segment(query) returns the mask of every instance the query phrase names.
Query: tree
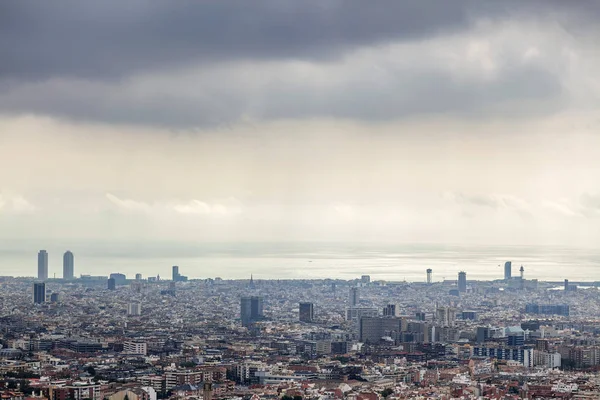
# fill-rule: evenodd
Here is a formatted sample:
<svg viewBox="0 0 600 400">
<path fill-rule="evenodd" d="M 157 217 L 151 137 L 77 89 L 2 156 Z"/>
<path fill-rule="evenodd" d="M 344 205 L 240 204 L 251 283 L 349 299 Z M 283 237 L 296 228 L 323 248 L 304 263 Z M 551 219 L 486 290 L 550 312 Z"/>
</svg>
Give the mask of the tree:
<svg viewBox="0 0 600 400">
<path fill-rule="evenodd" d="M 386 398 L 394 392 L 393 389 L 389 388 L 385 388 L 381 393 L 381 395 L 385 398 Z"/>
</svg>

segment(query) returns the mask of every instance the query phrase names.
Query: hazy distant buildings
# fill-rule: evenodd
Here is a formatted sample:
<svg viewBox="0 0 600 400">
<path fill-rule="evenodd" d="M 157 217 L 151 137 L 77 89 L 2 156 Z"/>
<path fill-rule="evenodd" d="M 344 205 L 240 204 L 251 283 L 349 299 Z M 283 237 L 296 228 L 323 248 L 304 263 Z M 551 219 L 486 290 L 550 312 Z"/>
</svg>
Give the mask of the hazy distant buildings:
<svg viewBox="0 0 600 400">
<path fill-rule="evenodd" d="M 359 288 L 357 287 L 351 287 L 349 291 L 349 307 L 353 307 L 358 305 L 360 301 L 360 295 Z"/>
<path fill-rule="evenodd" d="M 50 296 L 50 301 L 51 303 L 55 303 L 59 302 L 60 297 L 59 294 L 60 293 L 52 293 Z"/>
<path fill-rule="evenodd" d="M 364 284 L 369 284 L 371 280 L 370 275 L 362 275 L 361 278 L 361 283 Z"/>
<path fill-rule="evenodd" d="M 467 291 L 467 285 L 466 272 L 461 271 L 458 275 L 458 291 L 463 293 Z"/>
<path fill-rule="evenodd" d="M 110 290 L 116 290 L 116 282 L 114 278 L 109 278 L 107 281 L 107 289 Z"/>
<path fill-rule="evenodd" d="M 504 279 L 507 280 L 511 279 L 512 273 L 512 262 L 510 261 L 506 261 L 504 267 Z"/>
<path fill-rule="evenodd" d="M 125 275 L 121 273 L 111 273 L 109 277 L 110 279 L 114 279 L 115 283 L 115 285 L 125 285 L 127 280 L 126 275 Z"/>
<path fill-rule="evenodd" d="M 36 304 L 41 304 L 45 302 L 46 300 L 46 289 L 45 284 L 46 283 L 42 282 L 37 283 L 37 282 L 33 284 L 33 302 Z"/>
<path fill-rule="evenodd" d="M 48 278 L 48 254 L 46 250 L 40 250 L 38 254 L 38 271 L 37 275 L 39 280 L 47 280 Z"/>
<path fill-rule="evenodd" d="M 310 323 L 313 322 L 314 316 L 314 307 L 313 303 L 305 302 L 299 304 L 299 321 L 304 322 Z"/>
<path fill-rule="evenodd" d="M 140 273 L 136 273 L 135 278 L 136 281 L 141 281 L 142 279 L 142 274 Z"/>
<path fill-rule="evenodd" d="M 64 254 L 63 259 L 63 279 L 67 280 L 71 280 L 74 279 L 74 256 L 72 252 L 67 250 Z"/>
<path fill-rule="evenodd" d="M 259 296 L 254 296 L 250 297 L 242 297 L 240 302 L 241 312 L 240 312 L 242 324 L 244 326 L 249 326 L 254 322 L 263 319 L 263 298 Z"/>
<path fill-rule="evenodd" d="M 430 268 L 426 270 L 427 276 L 427 284 L 431 284 L 432 282 L 432 269 Z"/>
<path fill-rule="evenodd" d="M 174 282 L 187 281 L 189 277 L 181 275 L 179 272 L 179 266 L 173 266 L 172 269 L 172 279 Z"/>
<path fill-rule="evenodd" d="M 525 312 L 531 314 L 549 315 L 553 315 L 570 316 L 570 309 L 569 305 L 565 304 L 543 304 L 531 303 L 526 305 Z"/>
</svg>

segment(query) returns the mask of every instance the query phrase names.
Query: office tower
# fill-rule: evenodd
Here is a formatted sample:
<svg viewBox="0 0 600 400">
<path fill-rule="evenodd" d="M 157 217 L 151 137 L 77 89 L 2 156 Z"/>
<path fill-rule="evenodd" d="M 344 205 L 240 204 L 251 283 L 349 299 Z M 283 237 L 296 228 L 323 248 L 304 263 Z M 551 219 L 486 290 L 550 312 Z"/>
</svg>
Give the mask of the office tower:
<svg viewBox="0 0 600 400">
<path fill-rule="evenodd" d="M 114 278 L 109 278 L 107 282 L 107 286 L 108 290 L 116 290 L 116 282 Z"/>
<path fill-rule="evenodd" d="M 52 293 L 50 296 L 50 301 L 51 303 L 55 303 L 59 301 L 59 293 Z"/>
<path fill-rule="evenodd" d="M 350 307 L 354 307 L 354 306 L 358 305 L 359 301 L 360 301 L 359 292 L 359 288 L 357 287 L 351 287 L 349 293 L 349 303 Z"/>
<path fill-rule="evenodd" d="M 441 307 L 436 310 L 436 317 L 437 321 L 440 326 L 446 326 L 450 327 L 454 326 L 456 318 L 456 311 L 454 308 L 446 307 Z"/>
<path fill-rule="evenodd" d="M 74 256 L 72 252 L 67 250 L 64 254 L 63 259 L 63 279 L 68 280 L 72 280 L 74 277 Z"/>
<path fill-rule="evenodd" d="M 506 261 L 504 267 L 504 279 L 507 280 L 511 279 L 511 274 L 512 262 L 510 261 Z"/>
<path fill-rule="evenodd" d="M 41 280 L 47 280 L 48 278 L 48 254 L 46 250 L 40 250 L 38 254 L 38 279 Z"/>
<path fill-rule="evenodd" d="M 127 313 L 130 316 L 140 316 L 141 314 L 141 303 L 139 302 L 131 302 L 128 304 Z"/>
<path fill-rule="evenodd" d="M 568 291 L 569 289 L 569 281 L 570 280 L 566 279 L 564 281 L 564 291 Z"/>
<path fill-rule="evenodd" d="M 399 308 L 396 304 L 387 304 L 383 309 L 383 315 L 385 316 L 394 317 L 398 316 Z"/>
<path fill-rule="evenodd" d="M 361 283 L 364 284 L 369 284 L 371 279 L 370 280 L 370 275 L 362 275 L 361 278 Z"/>
<path fill-rule="evenodd" d="M 140 273 L 136 273 L 135 278 L 136 281 L 141 281 L 142 279 L 142 274 Z"/>
<path fill-rule="evenodd" d="M 432 282 L 432 268 L 431 270 L 430 268 L 426 270 L 427 276 L 427 284 L 431 284 Z"/>
<path fill-rule="evenodd" d="M 109 278 L 114 279 L 115 283 L 115 286 L 120 285 L 125 285 L 127 280 L 126 275 L 125 275 L 121 273 L 111 273 L 109 277 Z"/>
<path fill-rule="evenodd" d="M 466 292 L 467 288 L 467 285 L 466 272 L 461 271 L 458 275 L 458 291 L 463 293 Z"/>
<path fill-rule="evenodd" d="M 314 316 L 314 308 L 313 303 L 305 302 L 299 304 L 299 321 L 304 322 L 310 323 L 313 322 Z"/>
<path fill-rule="evenodd" d="M 243 326 L 249 326 L 254 322 L 263 319 L 263 298 L 258 296 L 253 296 L 251 297 L 242 297 L 240 302 L 241 310 L 240 314 Z"/>
<path fill-rule="evenodd" d="M 416 312 L 415 315 L 415 319 L 418 321 L 425 321 L 426 319 L 426 314 L 423 312 Z"/>
<path fill-rule="evenodd" d="M 179 275 L 179 267 L 177 266 L 173 266 L 172 269 L 172 280 L 174 281 L 178 281 Z"/>
<path fill-rule="evenodd" d="M 490 339 L 491 337 L 491 329 L 488 327 L 478 327 L 477 330 L 476 339 L 478 343 L 482 343 Z"/>
<path fill-rule="evenodd" d="M 46 290 L 45 283 L 41 282 L 37 283 L 33 283 L 33 302 L 36 304 L 41 304 L 45 302 L 46 300 Z"/>
<path fill-rule="evenodd" d="M 360 319 L 359 326 L 359 340 L 364 343 L 365 342 L 376 344 L 384 337 L 390 337 L 395 340 L 407 328 L 402 325 L 407 325 L 407 321 L 402 318 L 393 318 L 371 317 L 364 317 Z"/>
</svg>

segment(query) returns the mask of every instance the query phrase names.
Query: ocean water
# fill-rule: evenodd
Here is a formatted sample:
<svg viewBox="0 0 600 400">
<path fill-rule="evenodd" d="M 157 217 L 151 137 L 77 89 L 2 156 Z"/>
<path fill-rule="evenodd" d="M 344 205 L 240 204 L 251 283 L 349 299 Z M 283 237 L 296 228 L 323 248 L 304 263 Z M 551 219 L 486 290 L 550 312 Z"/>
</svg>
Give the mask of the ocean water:
<svg viewBox="0 0 600 400">
<path fill-rule="evenodd" d="M 484 280 L 502 279 L 504 261 L 511 260 L 513 276 L 518 276 L 521 264 L 525 270 L 525 278 L 556 281 L 567 278 L 574 281 L 600 281 L 600 249 L 583 249 L 552 246 L 475 246 L 408 244 L 335 244 L 313 243 L 243 243 L 211 244 L 169 243 L 54 243 L 46 247 L 22 243 L 2 243 L 0 247 L 0 275 L 33 276 L 37 273 L 37 250 L 44 247 L 49 253 L 49 276 L 62 277 L 62 253 L 69 248 L 75 254 L 75 274 L 108 275 L 113 272 L 121 272 L 132 278 L 137 273 L 142 273 L 144 277 L 160 275 L 170 279 L 172 265 L 179 265 L 181 274 L 194 278 L 220 277 L 226 279 L 249 278 L 251 273 L 255 279 L 310 279 L 329 278 L 352 279 L 368 273 L 372 280 L 407 281 L 424 281 L 427 268 L 433 268 L 433 280 L 456 279 L 458 271 L 467 271 L 467 279 Z"/>
</svg>

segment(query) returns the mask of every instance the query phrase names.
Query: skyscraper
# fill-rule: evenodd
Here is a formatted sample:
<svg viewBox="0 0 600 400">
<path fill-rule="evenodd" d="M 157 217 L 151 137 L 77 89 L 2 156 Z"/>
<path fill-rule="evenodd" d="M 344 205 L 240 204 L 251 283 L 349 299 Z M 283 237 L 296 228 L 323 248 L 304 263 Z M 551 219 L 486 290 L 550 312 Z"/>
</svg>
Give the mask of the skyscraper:
<svg viewBox="0 0 600 400">
<path fill-rule="evenodd" d="M 431 284 L 432 282 L 432 269 L 430 268 L 426 270 L 427 276 L 427 284 Z"/>
<path fill-rule="evenodd" d="M 511 279 L 511 274 L 512 262 L 510 261 L 506 261 L 504 267 L 504 279 L 507 280 Z"/>
<path fill-rule="evenodd" d="M 45 302 L 46 300 L 46 290 L 44 281 L 39 283 L 34 283 L 33 286 L 33 302 L 37 304 L 41 304 Z"/>
<path fill-rule="evenodd" d="M 46 250 L 40 250 L 38 254 L 38 279 L 41 280 L 47 280 L 48 278 L 48 254 Z"/>
<path fill-rule="evenodd" d="M 314 308 L 313 303 L 305 302 L 299 304 L 299 321 L 304 322 L 310 323 L 313 322 L 314 314 Z"/>
<path fill-rule="evenodd" d="M 74 277 L 74 257 L 72 252 L 67 250 L 64 254 L 63 259 L 63 279 L 68 280 L 72 280 Z"/>
<path fill-rule="evenodd" d="M 357 306 L 360 300 L 359 293 L 359 288 L 357 287 L 351 287 L 349 293 L 349 303 L 350 307 Z"/>
<path fill-rule="evenodd" d="M 258 296 L 253 296 L 251 297 L 242 297 L 240 304 L 241 308 L 240 313 L 243 326 L 249 326 L 254 322 L 263 319 L 263 298 Z"/>
<path fill-rule="evenodd" d="M 179 267 L 177 266 L 173 266 L 172 269 L 172 280 L 174 281 L 178 281 L 179 275 Z"/>
<path fill-rule="evenodd" d="M 116 282 L 114 278 L 109 278 L 107 281 L 107 289 L 110 290 L 116 290 Z"/>
<path fill-rule="evenodd" d="M 459 292 L 466 292 L 467 288 L 466 272 L 461 271 L 458 275 L 458 288 Z"/>
</svg>

